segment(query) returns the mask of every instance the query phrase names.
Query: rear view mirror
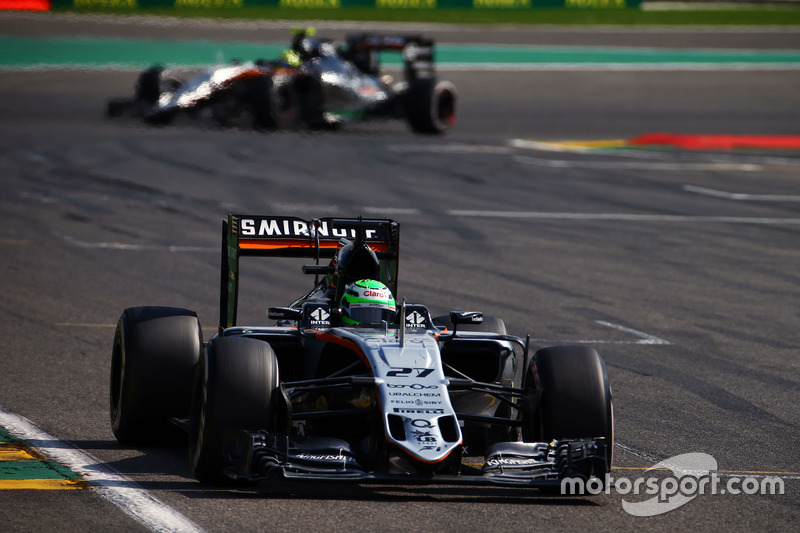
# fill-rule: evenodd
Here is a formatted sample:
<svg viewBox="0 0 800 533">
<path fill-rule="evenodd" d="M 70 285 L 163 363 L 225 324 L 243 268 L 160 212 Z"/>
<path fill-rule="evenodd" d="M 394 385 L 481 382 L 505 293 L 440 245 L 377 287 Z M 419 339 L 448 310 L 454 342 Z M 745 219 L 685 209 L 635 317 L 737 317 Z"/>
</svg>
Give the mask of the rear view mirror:
<svg viewBox="0 0 800 533">
<path fill-rule="evenodd" d="M 299 321 L 303 315 L 302 309 L 287 307 L 270 307 L 268 310 L 268 318 L 272 320 L 294 320 Z"/>
<path fill-rule="evenodd" d="M 481 324 L 483 321 L 483 316 L 482 312 L 472 311 L 470 312 L 451 312 L 449 316 L 450 316 L 450 321 L 453 325 L 464 324 Z"/>
</svg>

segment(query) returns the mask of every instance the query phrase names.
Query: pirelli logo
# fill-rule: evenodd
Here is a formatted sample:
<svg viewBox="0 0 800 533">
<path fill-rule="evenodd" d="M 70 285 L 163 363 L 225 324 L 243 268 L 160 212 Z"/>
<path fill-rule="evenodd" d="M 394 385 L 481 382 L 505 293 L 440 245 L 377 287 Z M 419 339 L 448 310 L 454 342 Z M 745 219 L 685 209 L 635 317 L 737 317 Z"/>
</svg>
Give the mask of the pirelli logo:
<svg viewBox="0 0 800 533">
<path fill-rule="evenodd" d="M 394 413 L 409 414 L 444 414 L 444 409 L 440 409 L 412 408 L 394 408 Z"/>
</svg>

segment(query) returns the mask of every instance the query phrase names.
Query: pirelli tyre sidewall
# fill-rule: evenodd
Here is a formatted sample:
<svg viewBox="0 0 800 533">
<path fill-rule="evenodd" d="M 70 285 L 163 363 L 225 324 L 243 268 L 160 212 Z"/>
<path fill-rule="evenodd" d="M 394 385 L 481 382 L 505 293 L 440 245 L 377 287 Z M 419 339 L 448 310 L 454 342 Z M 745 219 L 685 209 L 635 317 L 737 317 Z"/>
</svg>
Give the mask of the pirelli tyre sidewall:
<svg viewBox="0 0 800 533">
<path fill-rule="evenodd" d="M 195 373 L 190 424 L 189 447 L 189 458 L 193 472 L 199 481 L 206 483 L 223 483 L 226 479 L 223 474 L 228 438 L 234 437 L 237 430 L 273 430 L 275 423 L 275 392 L 278 388 L 278 368 L 276 356 L 269 344 L 259 340 L 241 337 L 215 337 L 207 343 L 205 353 Z"/>
<path fill-rule="evenodd" d="M 258 130 L 271 130 L 277 128 L 278 118 L 278 103 L 274 101 L 277 94 L 273 89 L 273 79 L 269 76 L 261 76 L 248 79 L 245 82 L 245 95 L 246 101 L 252 115 L 253 127 Z"/>
<path fill-rule="evenodd" d="M 137 79 L 135 90 L 135 99 L 154 106 L 158 101 L 161 91 L 161 75 L 164 69 L 159 66 L 154 66 L 142 71 Z"/>
<path fill-rule="evenodd" d="M 203 347 L 201 326 L 195 313 L 185 309 L 166 307 L 138 307 L 125 309 L 118 322 L 113 343 L 110 382 L 110 418 L 113 432 L 120 443 L 127 445 L 163 445 L 181 441 L 182 432 L 169 421 L 169 417 L 187 417 L 189 412 L 193 374 Z"/>
<path fill-rule="evenodd" d="M 443 134 L 455 124 L 457 107 L 457 95 L 455 85 L 448 81 L 438 81 L 434 79 L 421 79 L 413 82 L 405 95 L 406 112 L 408 122 L 414 132 L 424 134 Z"/>
<path fill-rule="evenodd" d="M 525 376 L 526 400 L 522 415 L 522 435 L 525 442 L 550 442 L 554 440 L 573 438 L 592 438 L 605 437 L 607 446 L 607 461 L 610 469 L 613 453 L 613 411 L 612 396 L 605 363 L 595 349 L 584 346 L 559 346 L 537 350 Z"/>
</svg>

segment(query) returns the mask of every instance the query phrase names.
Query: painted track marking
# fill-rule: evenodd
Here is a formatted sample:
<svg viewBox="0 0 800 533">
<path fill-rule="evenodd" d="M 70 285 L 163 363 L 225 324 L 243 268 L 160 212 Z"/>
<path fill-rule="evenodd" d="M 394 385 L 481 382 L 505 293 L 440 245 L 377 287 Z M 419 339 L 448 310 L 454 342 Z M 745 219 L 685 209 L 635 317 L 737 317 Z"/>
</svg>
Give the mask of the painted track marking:
<svg viewBox="0 0 800 533">
<path fill-rule="evenodd" d="M 116 242 L 89 242 L 80 240 L 65 234 L 54 232 L 55 236 L 67 242 L 83 248 L 98 249 L 133 250 L 134 251 L 165 251 L 173 253 L 186 253 L 206 252 L 220 253 L 219 247 L 201 247 L 187 246 L 165 245 L 161 246 L 153 245 L 128 244 Z"/>
<path fill-rule="evenodd" d="M 25 443 L 19 442 L 0 427 L 0 490 L 67 490 L 87 488 L 87 484 L 79 475 L 55 461 L 40 456 L 36 451 L 29 448 Z"/>
<path fill-rule="evenodd" d="M 767 477 L 776 477 L 787 480 L 800 480 L 800 472 L 768 471 L 722 470 L 713 470 L 719 477 L 754 477 L 758 478 Z M 653 455 L 616 441 L 613 446 L 618 449 L 656 464 L 663 463 L 662 460 Z M 627 467 L 613 467 L 612 470 L 650 470 L 649 468 Z"/>
<path fill-rule="evenodd" d="M 734 193 L 707 188 L 689 185 L 684 185 L 683 188 L 684 191 L 698 194 L 708 196 L 736 201 L 780 202 L 800 202 L 800 195 L 785 195 L 763 194 L 754 194 Z"/>
<path fill-rule="evenodd" d="M 652 222 L 689 223 L 721 223 L 742 224 L 783 225 L 800 225 L 800 219 L 794 218 L 746 217 L 680 215 L 660 215 L 613 213 L 582 213 L 548 212 L 509 211 L 473 210 L 448 210 L 446 214 L 457 217 L 506 218 L 565 220 L 598 221 L 629 221 Z"/>
<path fill-rule="evenodd" d="M 668 341 L 644 332 L 609 322 L 600 320 L 594 321 L 600 325 L 623 332 L 631 334 L 638 338 L 634 340 L 613 340 L 591 339 L 566 340 L 562 339 L 532 338 L 532 341 L 548 343 L 567 344 L 625 344 L 648 345 L 671 345 L 672 343 Z"/>
<path fill-rule="evenodd" d="M 119 473 L 92 456 L 44 432 L 27 419 L 18 415 L 11 413 L 0 407 L 0 426 L 4 427 L 11 435 L 24 441 L 29 444 L 44 456 L 48 457 L 66 466 L 71 470 L 83 476 L 84 480 L 89 483 L 92 490 L 153 532 L 203 532 L 199 527 L 177 511 L 168 506 L 153 496 L 134 481 Z"/>
<path fill-rule="evenodd" d="M 625 170 L 676 171 L 738 171 L 755 172 L 764 170 L 761 165 L 750 163 L 702 162 L 665 162 L 613 161 L 596 161 L 562 160 L 525 156 L 514 156 L 514 162 L 535 166 L 551 168 L 600 169 Z"/>
</svg>

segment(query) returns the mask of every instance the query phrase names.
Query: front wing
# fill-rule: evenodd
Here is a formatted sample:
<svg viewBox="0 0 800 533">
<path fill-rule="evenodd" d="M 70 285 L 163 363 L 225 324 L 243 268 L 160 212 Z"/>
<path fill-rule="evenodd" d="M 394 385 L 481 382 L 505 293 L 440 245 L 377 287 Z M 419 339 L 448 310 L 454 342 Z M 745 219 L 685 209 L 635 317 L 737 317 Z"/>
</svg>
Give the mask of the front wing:
<svg viewBox="0 0 800 533">
<path fill-rule="evenodd" d="M 329 438 L 310 438 L 300 439 L 267 432 L 239 431 L 230 455 L 235 461 L 225 472 L 232 479 L 253 482 L 290 480 L 325 481 L 348 481 L 360 483 L 459 484 L 484 485 L 510 485 L 534 488 L 556 487 L 563 479 L 578 477 L 587 480 L 593 476 L 603 481 L 608 470 L 605 439 L 568 439 L 546 443 L 500 442 L 490 447 L 478 474 L 450 475 L 413 475 L 405 473 L 377 473 L 369 471 L 361 466 L 346 441 Z"/>
</svg>

